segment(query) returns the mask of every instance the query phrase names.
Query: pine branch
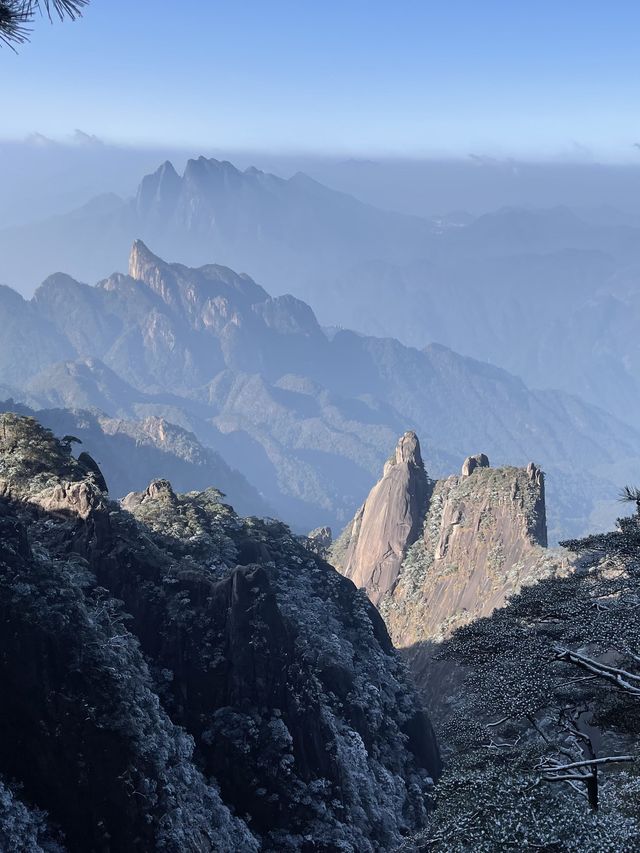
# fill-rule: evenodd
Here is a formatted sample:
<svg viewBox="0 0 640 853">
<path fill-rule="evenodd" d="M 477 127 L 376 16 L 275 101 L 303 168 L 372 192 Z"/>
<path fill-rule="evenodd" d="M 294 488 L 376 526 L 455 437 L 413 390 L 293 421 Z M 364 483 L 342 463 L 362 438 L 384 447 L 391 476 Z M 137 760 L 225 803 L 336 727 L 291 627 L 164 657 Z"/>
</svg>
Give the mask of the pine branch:
<svg viewBox="0 0 640 853">
<path fill-rule="evenodd" d="M 90 0 L 0 0 L 0 41 L 15 51 L 17 45 L 22 44 L 28 41 L 32 23 L 36 15 L 46 16 L 52 22 L 55 16 L 61 21 L 65 19 L 74 20 L 81 16 L 83 8 L 88 4 Z"/>
<path fill-rule="evenodd" d="M 640 489 L 626 485 L 621 491 L 619 498 L 620 501 L 625 502 L 632 502 L 637 504 L 640 508 Z"/>
</svg>

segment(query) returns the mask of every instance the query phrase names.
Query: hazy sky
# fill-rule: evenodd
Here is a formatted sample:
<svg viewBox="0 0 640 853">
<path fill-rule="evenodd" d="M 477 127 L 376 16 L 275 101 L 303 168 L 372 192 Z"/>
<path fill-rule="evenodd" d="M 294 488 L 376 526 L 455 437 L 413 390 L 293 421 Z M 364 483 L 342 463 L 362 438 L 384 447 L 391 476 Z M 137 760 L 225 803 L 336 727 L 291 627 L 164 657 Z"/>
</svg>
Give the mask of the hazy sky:
<svg viewBox="0 0 640 853">
<path fill-rule="evenodd" d="M 484 154 L 634 161 L 640 154 L 634 143 L 640 140 L 640 50 L 640 4 L 635 0 L 580 0 L 446 0 L 339 0 L 235 0 L 185 0 L 171 4 L 154 0 L 93 0 L 81 22 L 52 26 L 38 21 L 31 43 L 14 55 L 7 49 L 0 50 L 0 73 L 3 86 L 2 137 L 19 137 L 35 131 L 61 138 L 77 127 L 113 141 L 363 154 Z"/>
</svg>

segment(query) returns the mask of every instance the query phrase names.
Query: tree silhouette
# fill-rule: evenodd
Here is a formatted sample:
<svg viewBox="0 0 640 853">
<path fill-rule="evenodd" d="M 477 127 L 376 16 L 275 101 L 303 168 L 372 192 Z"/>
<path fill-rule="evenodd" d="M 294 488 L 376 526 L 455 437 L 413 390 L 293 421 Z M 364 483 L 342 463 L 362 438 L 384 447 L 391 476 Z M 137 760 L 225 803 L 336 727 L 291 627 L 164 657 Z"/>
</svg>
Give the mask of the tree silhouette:
<svg viewBox="0 0 640 853">
<path fill-rule="evenodd" d="M 62 20 L 66 18 L 74 20 L 82 14 L 82 9 L 88 4 L 89 0 L 0 0 L 0 41 L 14 50 L 16 45 L 28 41 L 32 22 L 37 15 L 45 16 L 51 21 L 56 17 Z"/>
</svg>

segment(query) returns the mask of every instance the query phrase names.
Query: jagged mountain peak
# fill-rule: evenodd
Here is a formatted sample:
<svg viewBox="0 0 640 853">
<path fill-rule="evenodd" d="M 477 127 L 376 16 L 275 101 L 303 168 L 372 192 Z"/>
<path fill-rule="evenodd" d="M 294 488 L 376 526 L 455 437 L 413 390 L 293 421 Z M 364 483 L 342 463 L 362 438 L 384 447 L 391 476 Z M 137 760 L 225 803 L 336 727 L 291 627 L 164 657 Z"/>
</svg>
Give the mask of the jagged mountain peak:
<svg viewBox="0 0 640 853">
<path fill-rule="evenodd" d="M 210 300 L 234 298 L 247 305 L 269 301 L 268 293 L 244 273 L 240 274 L 225 266 L 216 264 L 208 264 L 195 268 L 190 268 L 178 263 L 168 263 L 153 253 L 142 240 L 138 239 L 133 242 L 130 254 L 128 270 L 130 278 L 142 282 L 161 297 L 164 302 L 175 309 L 181 303 L 183 308 L 191 312 L 197 307 L 205 310 Z M 305 304 L 291 297 L 282 297 L 285 301 L 308 308 Z"/>
<path fill-rule="evenodd" d="M 339 567 L 358 587 L 364 587 L 375 604 L 394 587 L 403 558 L 418 535 L 429 493 L 430 485 L 423 465 L 418 437 L 414 431 L 407 431 L 399 439 L 394 454 L 384 467 L 383 476 L 372 489 L 350 525 L 336 545 L 338 553 L 342 552 L 338 559 Z"/>
<path fill-rule="evenodd" d="M 412 430 L 404 433 L 398 441 L 395 451 L 395 460 L 396 464 L 400 464 L 404 463 L 424 468 L 421 454 L 420 443 L 417 434 Z"/>
<path fill-rule="evenodd" d="M 183 181 L 187 183 L 197 183 L 203 179 L 211 179 L 212 177 L 229 178 L 237 180 L 243 178 L 243 173 L 239 170 L 229 161 L 225 160 L 221 161 L 214 158 L 207 158 L 201 155 L 196 159 L 188 159 L 183 175 Z"/>
<path fill-rule="evenodd" d="M 172 163 L 167 160 L 152 173 L 147 175 L 142 179 L 137 193 L 136 206 L 138 214 L 144 218 L 171 214 L 183 194 L 192 200 L 196 197 L 203 201 L 213 202 L 218 192 L 239 190 L 241 187 L 274 182 L 284 186 L 287 182 L 276 176 L 251 166 L 242 171 L 229 161 L 201 156 L 188 160 L 181 176 L 175 169 Z"/>
<path fill-rule="evenodd" d="M 169 160 L 165 160 L 154 172 L 150 173 L 143 177 L 142 184 L 146 181 L 150 183 L 171 180 L 175 179 L 180 180 L 180 177 L 172 162 Z"/>
<path fill-rule="evenodd" d="M 165 267 L 165 262 L 151 252 L 144 242 L 140 239 L 136 239 L 133 243 L 129 257 L 128 268 L 128 273 L 130 277 L 137 280 L 146 282 L 145 276 L 148 276 L 150 268 Z"/>
<path fill-rule="evenodd" d="M 174 274 L 169 265 L 151 252 L 142 240 L 138 239 L 133 243 L 129 258 L 128 271 L 130 277 L 145 284 L 167 304 L 174 309 L 178 307 L 180 300 L 177 282 Z"/>
<path fill-rule="evenodd" d="M 365 591 L 382 610 L 395 643 L 403 648 L 419 641 L 438 640 L 471 619 L 489 614 L 524 584 L 542 577 L 556 569 L 561 560 L 555 552 L 547 550 L 546 510 L 544 476 L 539 466 L 491 468 L 486 453 L 466 457 L 460 473 L 438 481 L 428 481 L 421 466 L 419 443 L 414 432 L 404 433 L 382 476 L 355 517 L 332 548 L 333 563 Z M 416 488 L 417 471 L 423 475 L 427 488 Z M 400 478 L 396 472 L 404 468 L 406 474 Z"/>
<path fill-rule="evenodd" d="M 157 170 L 159 174 L 166 175 L 177 175 L 175 168 L 170 160 L 166 160 Z"/>
<path fill-rule="evenodd" d="M 175 203 L 179 194 L 182 180 L 171 162 L 167 160 L 154 172 L 144 177 L 139 186 L 135 202 L 136 211 L 139 217 L 143 218 L 153 215 L 167 215 Z"/>
</svg>

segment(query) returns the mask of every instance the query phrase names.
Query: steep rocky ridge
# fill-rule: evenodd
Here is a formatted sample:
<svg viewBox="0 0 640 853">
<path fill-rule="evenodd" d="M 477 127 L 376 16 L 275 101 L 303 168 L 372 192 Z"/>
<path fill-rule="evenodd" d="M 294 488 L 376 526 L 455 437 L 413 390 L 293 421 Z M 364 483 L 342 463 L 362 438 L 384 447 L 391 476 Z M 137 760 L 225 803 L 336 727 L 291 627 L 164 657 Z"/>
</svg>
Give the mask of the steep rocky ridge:
<svg viewBox="0 0 640 853">
<path fill-rule="evenodd" d="M 488 466 L 476 467 L 470 474 L 450 477 L 435 483 L 421 533 L 406 555 L 395 588 L 380 606 L 397 646 L 406 647 L 425 641 L 440 641 L 461 625 L 490 614 L 523 585 L 540 579 L 558 568 L 563 560 L 556 552 L 547 550 L 544 478 L 539 468 L 531 463 L 526 469 L 509 467 L 494 469 Z"/>
<path fill-rule="evenodd" d="M 31 419 L 4 413 L 0 419 L 0 681 L 3 701 L 0 705 L 0 820 L 18 815 L 32 835 L 61 832 L 60 844 L 70 851 L 273 851 L 379 851 L 391 849 L 423 823 L 430 782 L 441 766 L 431 729 L 376 610 L 352 584 L 300 546 L 283 524 L 238 518 L 214 489 L 179 496 L 164 479 L 116 504 L 101 490 L 97 479 L 71 455 L 70 449 Z M 42 828 L 39 809 L 48 812 L 48 830 Z M 14 794 L 6 794 L 6 782 L 21 784 Z"/>
<path fill-rule="evenodd" d="M 561 566 L 561 556 L 547 549 L 544 473 L 536 466 L 491 468 L 485 453 L 466 458 L 460 475 L 430 482 L 422 466 L 418 440 L 413 433 L 400 438 L 395 457 L 399 459 L 410 441 L 415 471 L 394 489 L 389 477 L 394 465 L 389 464 L 352 523 L 333 546 L 331 555 L 336 566 L 365 590 L 380 609 L 395 644 L 401 648 L 442 640 L 460 625 L 489 614 L 525 583 L 540 579 Z M 416 500 L 416 483 L 420 483 L 421 503 Z"/>
<path fill-rule="evenodd" d="M 382 479 L 374 486 L 337 548 L 343 552 L 340 562 L 341 571 L 359 587 L 364 589 L 375 604 L 395 587 L 402 561 L 408 548 L 417 537 L 429 497 L 430 487 L 421 456 L 419 442 L 414 432 L 408 432 L 401 437 L 394 453 L 385 465 Z"/>
<path fill-rule="evenodd" d="M 214 264 L 197 269 L 163 262 L 138 241 L 131 254 L 131 271 L 140 278 L 117 274 L 91 288 L 59 274 L 48 279 L 20 312 L 44 339 L 37 358 L 20 350 L 19 366 L 12 348 L 0 349 L 0 380 L 15 398 L 41 407 L 91 405 L 124 418 L 161 417 L 191 431 L 254 484 L 277 513 L 303 532 L 326 522 L 339 530 L 362 502 L 396 435 L 409 427 L 419 432 L 430 471 L 441 477 L 473 446 L 483 446 L 495 464 L 525 464 L 532 458 L 544 458 L 551 501 L 550 539 L 581 532 L 607 498 L 613 507 L 620 481 L 640 474 L 640 434 L 597 409 L 558 391 L 531 391 L 516 376 L 434 345 L 418 351 L 391 339 L 365 337 L 346 330 L 325 334 L 308 305 L 290 296 L 272 298 L 250 278 Z M 43 366 L 41 354 L 49 352 L 45 330 L 65 346 Z"/>
<path fill-rule="evenodd" d="M 435 229 L 427 220 L 375 208 L 341 192 L 330 189 L 300 172 L 287 179 L 252 168 L 241 171 L 228 162 L 202 157 L 189 160 L 180 176 L 169 161 L 142 179 L 135 198 L 103 204 L 88 204 L 70 213 L 25 226 L 0 230 L 0 281 L 16 284 L 30 290 L 53 270 L 65 270 L 85 281 L 108 276 L 133 240 L 139 237 L 186 264 L 201 265 L 216 257 L 221 263 L 247 271 L 269 284 L 279 294 L 289 289 L 288 280 L 298 281 L 297 295 L 309 298 L 316 287 L 325 285 L 341 269 L 367 257 L 375 246 L 375 257 L 396 260 L 421 256 Z M 26 253 L 26 247 L 38 243 L 39 253 Z"/>
</svg>

